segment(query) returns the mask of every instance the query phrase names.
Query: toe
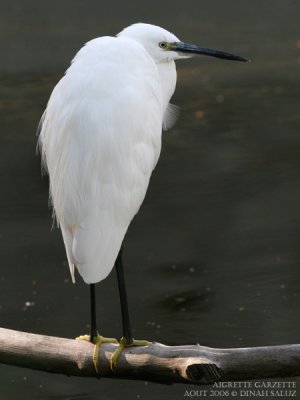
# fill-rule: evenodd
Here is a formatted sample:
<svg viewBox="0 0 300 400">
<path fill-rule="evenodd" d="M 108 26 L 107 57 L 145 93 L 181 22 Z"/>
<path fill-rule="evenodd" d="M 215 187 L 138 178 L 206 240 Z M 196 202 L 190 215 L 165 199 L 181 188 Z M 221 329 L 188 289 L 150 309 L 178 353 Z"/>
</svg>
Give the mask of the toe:
<svg viewBox="0 0 300 400">
<path fill-rule="evenodd" d="M 119 345 L 117 349 L 113 354 L 110 360 L 110 369 L 113 371 L 115 368 L 117 364 L 119 358 L 123 350 L 126 348 L 134 346 L 147 346 L 153 343 L 146 340 L 134 340 L 130 343 L 127 343 L 125 336 L 120 339 Z"/>
<path fill-rule="evenodd" d="M 81 335 L 77 337 L 76 336 L 75 340 L 81 340 L 90 341 L 90 335 Z"/>
</svg>

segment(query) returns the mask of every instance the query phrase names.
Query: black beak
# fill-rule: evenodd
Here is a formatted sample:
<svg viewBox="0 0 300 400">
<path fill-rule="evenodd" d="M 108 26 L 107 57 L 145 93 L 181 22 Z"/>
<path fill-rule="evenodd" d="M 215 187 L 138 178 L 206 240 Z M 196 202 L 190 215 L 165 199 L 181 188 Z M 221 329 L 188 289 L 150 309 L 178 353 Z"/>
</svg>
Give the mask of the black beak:
<svg viewBox="0 0 300 400">
<path fill-rule="evenodd" d="M 242 57 L 225 52 L 201 47 L 197 45 L 185 43 L 183 42 L 176 42 L 171 44 L 170 49 L 170 50 L 177 51 L 182 53 L 186 53 L 203 55 L 224 59 L 245 62 L 250 61 Z"/>
</svg>

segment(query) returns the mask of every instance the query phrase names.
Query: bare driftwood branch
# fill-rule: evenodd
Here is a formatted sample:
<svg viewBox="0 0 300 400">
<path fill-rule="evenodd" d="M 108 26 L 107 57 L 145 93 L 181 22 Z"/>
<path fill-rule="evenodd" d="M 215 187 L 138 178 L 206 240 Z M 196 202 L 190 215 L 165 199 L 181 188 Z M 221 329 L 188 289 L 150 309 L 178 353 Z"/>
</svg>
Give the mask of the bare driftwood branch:
<svg viewBox="0 0 300 400">
<path fill-rule="evenodd" d="M 99 355 L 99 374 L 96 373 L 92 360 L 94 345 L 85 341 L 46 336 L 16 331 L 0 328 L 0 363 L 73 376 L 120 378 L 152 381 L 163 383 L 176 383 L 209 384 L 219 380 L 241 380 L 259 378 L 284 377 L 294 377 L 300 375 L 300 344 L 267 347 L 220 349 L 205 347 L 198 345 L 176 346 L 166 346 L 157 342 L 145 347 L 128 347 L 122 353 L 113 372 L 110 368 L 110 357 L 117 347 L 115 344 L 101 344 Z"/>
</svg>

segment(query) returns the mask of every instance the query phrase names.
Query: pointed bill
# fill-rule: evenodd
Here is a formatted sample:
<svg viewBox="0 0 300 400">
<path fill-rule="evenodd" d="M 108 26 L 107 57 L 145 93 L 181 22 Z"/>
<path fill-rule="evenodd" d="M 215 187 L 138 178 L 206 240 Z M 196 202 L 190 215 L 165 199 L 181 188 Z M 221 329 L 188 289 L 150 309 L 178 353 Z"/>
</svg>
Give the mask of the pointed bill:
<svg viewBox="0 0 300 400">
<path fill-rule="evenodd" d="M 230 60 L 246 62 L 250 61 L 240 56 L 225 52 L 206 48 L 196 45 L 183 42 L 176 42 L 171 44 L 170 45 L 170 50 L 177 51 L 177 52 L 195 54 L 204 55 L 223 59 Z"/>
</svg>

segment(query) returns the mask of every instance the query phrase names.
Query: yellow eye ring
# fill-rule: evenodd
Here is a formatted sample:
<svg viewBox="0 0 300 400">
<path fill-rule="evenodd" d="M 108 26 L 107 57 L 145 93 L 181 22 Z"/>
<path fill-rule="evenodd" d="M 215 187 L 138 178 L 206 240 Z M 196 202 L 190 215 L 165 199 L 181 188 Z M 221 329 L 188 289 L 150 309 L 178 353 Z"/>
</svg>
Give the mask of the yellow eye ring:
<svg viewBox="0 0 300 400">
<path fill-rule="evenodd" d="M 160 42 L 159 45 L 160 48 L 165 49 L 169 46 L 168 45 L 167 43 L 163 41 L 164 42 Z"/>
</svg>

